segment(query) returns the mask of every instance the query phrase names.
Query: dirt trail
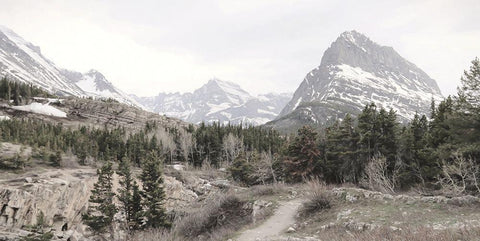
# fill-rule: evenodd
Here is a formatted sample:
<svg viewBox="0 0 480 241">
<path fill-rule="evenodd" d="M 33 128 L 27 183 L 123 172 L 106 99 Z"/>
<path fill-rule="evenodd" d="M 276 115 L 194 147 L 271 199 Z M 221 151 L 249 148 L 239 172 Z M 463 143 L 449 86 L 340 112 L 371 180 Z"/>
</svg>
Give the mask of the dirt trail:
<svg viewBox="0 0 480 241">
<path fill-rule="evenodd" d="M 268 240 L 268 238 L 277 237 L 280 235 L 295 223 L 295 218 L 297 209 L 302 203 L 300 199 L 296 199 L 285 202 L 281 202 L 278 208 L 272 216 L 259 226 L 252 229 L 247 230 L 241 233 L 234 241 L 243 241 Z"/>
</svg>

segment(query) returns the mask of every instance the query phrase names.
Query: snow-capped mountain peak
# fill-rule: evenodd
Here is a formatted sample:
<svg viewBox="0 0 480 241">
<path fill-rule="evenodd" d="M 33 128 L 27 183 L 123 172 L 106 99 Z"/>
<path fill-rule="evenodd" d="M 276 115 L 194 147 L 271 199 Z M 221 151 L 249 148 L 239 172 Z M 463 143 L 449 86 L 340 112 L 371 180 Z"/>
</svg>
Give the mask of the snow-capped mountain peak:
<svg viewBox="0 0 480 241">
<path fill-rule="evenodd" d="M 63 95 L 84 96 L 91 96 L 97 98 L 113 98 L 120 102 L 141 107 L 136 101 L 115 87 L 99 72 L 95 70 L 91 70 L 83 74 L 78 72 L 61 69 L 57 67 L 54 63 L 43 56 L 40 50 L 40 48 L 25 40 L 9 28 L 0 25 L 0 77 L 5 76 L 15 79 L 22 82 L 32 84 L 55 94 Z"/>
<path fill-rule="evenodd" d="M 238 84 L 231 82 L 227 81 L 223 81 L 216 78 L 211 79 L 204 85 L 199 89 L 193 92 L 196 95 L 203 95 L 210 96 L 211 101 L 215 103 L 223 103 L 230 102 L 234 105 L 239 105 L 244 103 L 253 97 L 250 94 L 241 88 Z M 228 106 L 231 107 L 231 105 Z"/>
<path fill-rule="evenodd" d="M 382 46 L 374 42 L 364 35 L 356 31 L 348 31 L 341 34 L 324 53 L 320 65 L 308 73 L 290 101 L 282 111 L 276 121 L 270 124 L 280 128 L 297 127 L 308 123 L 323 124 L 342 117 L 347 113 L 356 114 L 360 112 L 365 105 L 374 102 L 379 106 L 389 109 L 394 109 L 402 120 L 411 119 L 415 113 L 428 114 L 431 99 L 439 100 L 443 98 L 435 81 L 419 68 L 399 55 L 392 47 Z"/>
<path fill-rule="evenodd" d="M 161 93 L 154 97 L 135 97 L 136 100 L 149 109 L 155 112 L 169 116 L 176 117 L 192 123 L 209 122 L 217 121 L 223 123 L 235 123 L 252 124 L 257 125 L 265 123 L 275 118 L 291 97 L 291 95 L 285 94 L 268 94 L 255 97 L 251 95 L 246 91 L 241 88 L 238 84 L 213 78 L 204 85 L 192 93 L 187 93 L 183 94 L 177 93 Z"/>
<path fill-rule="evenodd" d="M 6 76 L 13 77 L 23 82 L 33 84 L 54 93 L 72 95 L 80 95 L 82 92 L 77 86 L 66 83 L 64 78 L 54 64 L 42 55 L 40 48 L 32 44 L 25 40 L 10 29 L 4 26 L 0 26 L 0 76 Z"/>
</svg>

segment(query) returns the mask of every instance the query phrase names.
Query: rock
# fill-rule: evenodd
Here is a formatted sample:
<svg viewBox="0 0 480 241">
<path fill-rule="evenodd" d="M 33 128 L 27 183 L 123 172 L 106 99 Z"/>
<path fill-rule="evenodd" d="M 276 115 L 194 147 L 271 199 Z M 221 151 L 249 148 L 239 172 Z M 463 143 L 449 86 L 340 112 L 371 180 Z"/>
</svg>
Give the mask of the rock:
<svg viewBox="0 0 480 241">
<path fill-rule="evenodd" d="M 185 168 L 185 166 L 180 164 L 176 164 L 172 165 L 172 168 L 179 171 L 183 171 Z"/>
<path fill-rule="evenodd" d="M 177 209 L 181 207 L 185 206 L 194 200 L 198 198 L 197 194 L 191 190 L 186 188 L 182 183 L 174 178 L 175 177 L 165 176 L 164 181 L 165 190 L 167 198 L 165 205 L 166 209 L 169 210 Z"/>
<path fill-rule="evenodd" d="M 390 229 L 393 231 L 400 231 L 403 229 L 394 226 L 390 226 Z"/>
<path fill-rule="evenodd" d="M 353 195 L 349 193 L 347 193 L 345 197 L 346 201 L 353 203 L 354 202 L 358 200 L 358 197 L 355 195 Z"/>
<path fill-rule="evenodd" d="M 290 226 L 287 230 L 287 233 L 291 233 L 296 232 L 295 228 L 291 227 Z"/>
<path fill-rule="evenodd" d="M 253 223 L 255 224 L 259 216 L 261 217 L 265 209 L 266 208 L 272 205 L 272 204 L 273 203 L 262 200 L 257 200 L 253 203 L 252 208 L 252 213 Z"/>
<path fill-rule="evenodd" d="M 26 177 L 25 180 L 26 183 L 32 183 L 33 181 L 34 180 L 30 177 Z"/>
<path fill-rule="evenodd" d="M 230 181 L 222 179 L 218 180 L 216 180 L 211 182 L 211 186 L 212 185 L 214 186 L 222 189 L 230 187 L 231 185 Z"/>
<path fill-rule="evenodd" d="M 298 195 L 297 191 L 293 190 L 290 190 L 289 192 L 289 196 L 290 198 L 294 198 Z"/>
<path fill-rule="evenodd" d="M 37 216 L 42 211 L 47 224 L 56 230 L 61 230 L 73 224 L 81 224 L 81 215 L 78 214 L 87 208 L 91 188 L 95 179 L 87 180 L 81 180 L 72 178 L 71 185 L 55 185 L 58 183 L 65 183 L 65 180 L 54 181 L 53 184 L 39 182 L 37 183 L 29 183 L 29 186 L 24 186 L 20 189 L 14 186 L 0 185 L 0 207 L 2 207 L 2 212 L 0 219 L 0 225 L 9 228 L 20 228 L 27 225 L 35 225 Z M 50 177 L 42 177 L 47 179 Z M 30 180 L 29 178 L 24 178 Z"/>
<path fill-rule="evenodd" d="M 76 231 L 74 231 L 67 240 L 72 241 L 87 241 L 87 240 L 83 235 Z"/>
<path fill-rule="evenodd" d="M 389 194 L 384 194 L 383 196 L 383 200 L 394 200 L 394 199 L 393 195 Z"/>
<path fill-rule="evenodd" d="M 476 204 L 480 203 L 480 199 L 477 197 L 476 197 L 469 195 L 465 195 L 467 196 L 458 197 L 454 197 L 446 201 L 446 203 L 459 206 L 467 205 Z"/>
</svg>

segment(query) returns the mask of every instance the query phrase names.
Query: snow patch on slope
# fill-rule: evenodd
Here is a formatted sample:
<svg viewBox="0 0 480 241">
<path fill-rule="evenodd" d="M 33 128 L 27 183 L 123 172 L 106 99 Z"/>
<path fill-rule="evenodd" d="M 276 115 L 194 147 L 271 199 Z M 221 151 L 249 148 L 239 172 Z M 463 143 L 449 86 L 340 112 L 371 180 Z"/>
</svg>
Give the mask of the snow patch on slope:
<svg viewBox="0 0 480 241">
<path fill-rule="evenodd" d="M 52 116 L 67 118 L 67 114 L 64 112 L 48 104 L 44 104 L 35 102 L 31 103 L 32 104 L 21 106 L 12 106 L 11 108 L 13 109 L 40 114 Z"/>
</svg>

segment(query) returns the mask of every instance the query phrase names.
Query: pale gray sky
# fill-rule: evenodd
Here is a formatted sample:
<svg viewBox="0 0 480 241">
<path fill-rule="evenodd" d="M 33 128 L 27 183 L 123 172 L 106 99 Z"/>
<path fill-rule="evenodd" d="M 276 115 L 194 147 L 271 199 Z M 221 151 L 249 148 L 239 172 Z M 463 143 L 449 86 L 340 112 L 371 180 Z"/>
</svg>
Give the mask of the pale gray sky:
<svg viewBox="0 0 480 241">
<path fill-rule="evenodd" d="M 365 34 L 379 44 L 393 47 L 404 57 L 421 68 L 437 81 L 444 95 L 455 93 L 462 72 L 470 66 L 470 61 L 480 54 L 480 0 L 412 0 L 390 1 L 350 0 L 336 1 L 306 0 L 136 0 L 30 0 L 0 0 L 0 23 L 12 29 L 27 40 L 41 47 L 44 54 L 59 66 L 80 71 L 86 71 L 92 68 L 99 70 L 112 82 L 126 92 L 141 95 L 154 95 L 159 92 L 192 91 L 214 77 L 235 82 L 254 94 L 269 92 L 294 92 L 309 71 L 319 65 L 323 53 L 342 31 L 354 29 Z"/>
</svg>

